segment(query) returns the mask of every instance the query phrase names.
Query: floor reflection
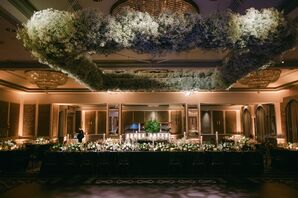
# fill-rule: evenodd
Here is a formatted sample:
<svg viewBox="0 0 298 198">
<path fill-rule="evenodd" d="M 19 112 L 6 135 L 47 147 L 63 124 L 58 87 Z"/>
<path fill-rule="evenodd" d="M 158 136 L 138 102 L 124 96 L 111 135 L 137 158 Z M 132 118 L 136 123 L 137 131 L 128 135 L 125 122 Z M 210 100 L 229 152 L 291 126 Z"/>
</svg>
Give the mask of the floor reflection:
<svg viewBox="0 0 298 198">
<path fill-rule="evenodd" d="M 150 182 L 150 180 L 136 180 L 132 181 L 126 180 L 109 180 L 100 180 L 94 179 L 86 183 L 82 183 L 78 184 L 79 181 L 75 179 L 72 181 L 68 179 L 60 179 L 62 178 L 43 181 L 35 181 L 21 184 L 0 195 L 1 198 L 29 197 L 32 198 L 93 198 L 97 197 L 102 198 L 169 198 L 198 198 L 202 197 L 213 198 L 219 198 L 223 197 L 230 198 L 252 197 L 275 198 L 298 198 L 298 190 L 285 184 L 277 182 L 254 182 L 253 180 L 249 182 L 245 181 L 241 182 L 237 181 L 220 179 L 212 180 L 213 179 L 195 181 L 189 180 L 173 181 L 175 180 L 155 180 Z"/>
</svg>

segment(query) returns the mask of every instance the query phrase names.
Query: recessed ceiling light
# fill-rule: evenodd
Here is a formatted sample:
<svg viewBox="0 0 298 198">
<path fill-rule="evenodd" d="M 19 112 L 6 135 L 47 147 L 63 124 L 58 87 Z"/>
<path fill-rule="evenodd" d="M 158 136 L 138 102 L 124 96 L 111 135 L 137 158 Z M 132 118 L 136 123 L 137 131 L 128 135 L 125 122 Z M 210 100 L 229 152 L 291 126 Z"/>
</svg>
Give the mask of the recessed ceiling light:
<svg viewBox="0 0 298 198">
<path fill-rule="evenodd" d="M 286 62 L 284 60 L 280 62 L 283 64 Z"/>
</svg>

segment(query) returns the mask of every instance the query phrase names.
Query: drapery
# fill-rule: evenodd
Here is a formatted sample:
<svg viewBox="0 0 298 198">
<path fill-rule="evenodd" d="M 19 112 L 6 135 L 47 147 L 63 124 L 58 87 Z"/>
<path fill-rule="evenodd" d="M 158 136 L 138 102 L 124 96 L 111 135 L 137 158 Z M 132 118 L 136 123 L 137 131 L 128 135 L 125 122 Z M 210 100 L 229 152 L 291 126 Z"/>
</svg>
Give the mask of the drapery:
<svg viewBox="0 0 298 198">
<path fill-rule="evenodd" d="M 292 100 L 294 101 L 289 102 L 286 108 L 286 114 L 287 132 L 287 141 L 290 142 L 298 142 L 298 101 L 296 100 Z"/>
</svg>

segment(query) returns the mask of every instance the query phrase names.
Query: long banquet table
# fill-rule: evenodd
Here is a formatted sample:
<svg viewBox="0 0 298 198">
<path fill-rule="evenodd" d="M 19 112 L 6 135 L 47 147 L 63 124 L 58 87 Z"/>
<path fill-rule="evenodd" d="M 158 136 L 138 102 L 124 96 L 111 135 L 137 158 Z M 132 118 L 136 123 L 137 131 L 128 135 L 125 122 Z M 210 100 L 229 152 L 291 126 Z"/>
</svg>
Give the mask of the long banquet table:
<svg viewBox="0 0 298 198">
<path fill-rule="evenodd" d="M 263 173 L 263 159 L 262 154 L 255 152 L 47 152 L 42 160 L 41 173 L 46 175 L 57 174 L 91 174 L 104 177 L 198 177 L 206 175 L 220 175 L 239 174 L 244 175 L 259 174 Z"/>
</svg>

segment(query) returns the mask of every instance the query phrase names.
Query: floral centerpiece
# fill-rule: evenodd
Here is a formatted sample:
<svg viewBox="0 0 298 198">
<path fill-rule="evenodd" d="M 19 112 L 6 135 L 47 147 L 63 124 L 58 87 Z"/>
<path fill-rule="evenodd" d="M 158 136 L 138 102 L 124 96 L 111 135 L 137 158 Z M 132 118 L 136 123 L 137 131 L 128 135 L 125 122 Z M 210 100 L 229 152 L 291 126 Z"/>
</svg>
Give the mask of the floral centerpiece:
<svg viewBox="0 0 298 198">
<path fill-rule="evenodd" d="M 42 137 L 40 137 L 36 139 L 31 143 L 40 145 L 49 144 L 50 142 L 50 140 L 46 138 Z"/>
<path fill-rule="evenodd" d="M 237 135 L 233 135 L 229 137 L 224 137 L 223 143 L 220 144 L 220 148 L 223 149 L 225 149 L 227 146 L 233 148 L 234 150 L 238 150 L 240 149 L 244 151 L 248 151 L 255 150 L 256 148 L 256 144 L 258 144 L 259 143 L 255 140 L 250 138 L 248 138 L 243 135 L 239 135 L 241 134 Z"/>
<path fill-rule="evenodd" d="M 99 142 L 88 142 L 85 144 L 86 150 L 87 151 L 99 151 L 104 150 L 102 149 L 103 145 L 98 143 Z"/>
<path fill-rule="evenodd" d="M 19 144 L 18 145 L 15 141 L 11 140 L 7 140 L 5 141 L 0 141 L 0 151 L 10 151 L 22 149 L 24 148 L 23 145 Z"/>
<path fill-rule="evenodd" d="M 138 150 L 141 151 L 150 151 L 151 147 L 151 144 L 149 143 L 144 143 L 146 142 L 142 143 L 138 143 Z"/>
<path fill-rule="evenodd" d="M 288 143 L 281 145 L 280 144 L 280 148 L 281 148 L 294 151 L 298 151 L 298 143 L 294 143 L 288 142 Z"/>
<path fill-rule="evenodd" d="M 160 123 L 156 120 L 150 120 L 146 122 L 145 123 L 144 128 L 146 132 L 153 133 L 161 132 L 160 131 Z"/>
</svg>

